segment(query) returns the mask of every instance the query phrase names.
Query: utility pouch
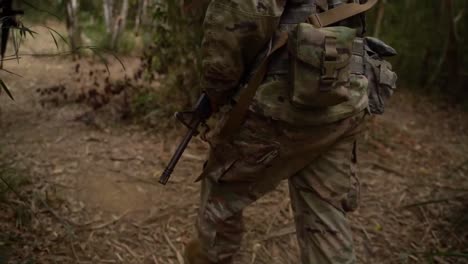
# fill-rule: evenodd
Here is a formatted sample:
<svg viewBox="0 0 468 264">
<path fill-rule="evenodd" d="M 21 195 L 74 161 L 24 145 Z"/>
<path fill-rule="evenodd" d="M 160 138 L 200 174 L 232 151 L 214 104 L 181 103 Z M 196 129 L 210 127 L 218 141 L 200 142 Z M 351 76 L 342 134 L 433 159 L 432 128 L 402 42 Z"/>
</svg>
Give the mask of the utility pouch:
<svg viewBox="0 0 468 264">
<path fill-rule="evenodd" d="M 372 114 L 384 114 L 385 103 L 392 95 L 396 87 L 397 79 L 397 74 L 392 69 L 392 65 L 382 57 L 395 56 L 397 51 L 381 41 L 374 38 L 366 38 L 367 51 L 365 56 L 366 76 L 369 82 L 368 90 L 369 104 L 369 109 Z"/>
<path fill-rule="evenodd" d="M 350 68 L 353 46 L 353 42 L 356 37 L 356 30 L 348 27 L 335 27 L 317 28 L 310 24 L 306 23 L 300 23 L 291 33 L 289 37 L 288 44 L 290 67 L 289 76 L 292 88 L 290 91 L 290 100 L 293 105 L 299 108 L 308 109 L 330 107 L 347 101 L 351 98 L 351 93 L 349 89 L 350 83 Z"/>
</svg>

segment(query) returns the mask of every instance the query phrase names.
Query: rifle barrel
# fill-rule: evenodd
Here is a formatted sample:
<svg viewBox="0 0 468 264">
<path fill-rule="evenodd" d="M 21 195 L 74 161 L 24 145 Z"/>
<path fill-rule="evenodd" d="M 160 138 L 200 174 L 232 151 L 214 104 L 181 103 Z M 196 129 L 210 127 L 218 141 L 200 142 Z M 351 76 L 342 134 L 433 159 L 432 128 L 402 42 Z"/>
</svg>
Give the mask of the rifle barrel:
<svg viewBox="0 0 468 264">
<path fill-rule="evenodd" d="M 196 129 L 192 127 L 187 133 L 180 144 L 179 145 L 176 151 L 172 157 L 169 163 L 165 169 L 160 177 L 159 182 L 160 184 L 165 185 L 166 185 L 170 177 L 182 155 L 184 151 L 193 137 L 196 133 Z"/>
</svg>

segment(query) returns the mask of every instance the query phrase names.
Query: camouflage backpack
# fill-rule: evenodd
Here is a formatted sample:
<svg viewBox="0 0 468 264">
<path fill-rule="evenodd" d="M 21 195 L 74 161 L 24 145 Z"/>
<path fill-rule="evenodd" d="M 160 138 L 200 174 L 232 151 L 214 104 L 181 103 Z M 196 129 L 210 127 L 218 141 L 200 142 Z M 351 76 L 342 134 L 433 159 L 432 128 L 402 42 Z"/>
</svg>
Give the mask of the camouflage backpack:
<svg viewBox="0 0 468 264">
<path fill-rule="evenodd" d="M 310 24 L 306 23 L 300 23 L 292 33 L 289 38 L 288 48 L 290 53 L 290 79 L 292 87 L 290 97 L 291 103 L 297 107 L 304 108 L 329 107 L 348 101 L 351 95 L 349 89 L 351 76 L 350 73 L 353 44 L 356 37 L 356 30 L 348 27 L 335 27 L 317 28 Z"/>
<path fill-rule="evenodd" d="M 306 109 L 321 108 L 334 106 L 350 100 L 353 80 L 358 75 L 365 75 L 369 82 L 368 86 L 370 111 L 376 114 L 382 114 L 385 99 L 391 95 L 395 86 L 397 77 L 391 68 L 391 64 L 381 58 L 397 54 L 393 49 L 381 41 L 374 38 L 360 38 L 357 34 L 357 30 L 350 27 L 340 26 L 334 26 L 322 27 L 324 22 L 317 19 L 318 15 L 311 15 L 305 23 L 299 23 L 295 29 L 290 33 L 288 44 L 290 67 L 289 73 L 292 88 L 290 92 L 290 100 L 293 105 L 299 108 Z M 345 10 L 336 11 L 342 1 L 332 1 L 335 5 L 329 11 L 325 11 L 325 17 L 331 12 L 337 14 Z M 368 7 L 373 6 L 368 1 Z M 322 19 L 327 20 L 327 16 Z"/>
<path fill-rule="evenodd" d="M 383 114 L 386 100 L 391 96 L 396 88 L 397 74 L 392 69 L 392 65 L 383 58 L 394 56 L 398 53 L 393 48 L 378 39 L 370 37 L 365 37 L 366 51 L 364 59 L 366 72 L 366 76 L 368 80 L 369 111 L 373 114 Z"/>
<path fill-rule="evenodd" d="M 381 53 L 368 47 L 368 41 L 361 37 L 362 32 L 358 35 L 357 30 L 347 25 L 346 21 L 364 13 L 376 4 L 378 0 L 288 0 L 279 24 L 279 34 L 275 35 L 266 51 L 258 56 L 258 59 L 248 76 L 248 80 L 236 97 L 236 103 L 230 113 L 220 134 L 222 138 L 226 138 L 235 133 L 241 125 L 255 95 L 265 76 L 279 76 L 289 74 L 289 104 L 298 109 L 286 112 L 279 108 L 281 114 L 287 115 L 292 112 L 301 116 L 320 113 L 324 116 L 316 122 L 327 122 L 346 115 L 352 112 L 354 105 L 345 105 L 353 98 L 360 97 L 362 92 L 371 91 L 363 104 L 367 105 L 367 101 L 372 101 L 370 109 L 383 109 L 383 98 L 391 93 L 395 86 L 396 80 L 396 74 L 392 72 L 390 64 L 384 61 Z M 330 2 L 333 2 L 332 8 L 328 9 Z M 282 48 L 287 44 L 287 50 Z"/>
</svg>

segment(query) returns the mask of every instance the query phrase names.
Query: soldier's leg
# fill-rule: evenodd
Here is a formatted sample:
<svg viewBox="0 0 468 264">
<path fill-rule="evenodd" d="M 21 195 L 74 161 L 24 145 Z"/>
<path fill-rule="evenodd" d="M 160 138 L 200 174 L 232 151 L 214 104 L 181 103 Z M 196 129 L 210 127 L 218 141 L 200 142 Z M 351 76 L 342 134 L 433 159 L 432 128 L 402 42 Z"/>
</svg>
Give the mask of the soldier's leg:
<svg viewBox="0 0 468 264">
<path fill-rule="evenodd" d="M 355 139 L 351 138 L 338 143 L 306 168 L 294 176 L 289 181 L 291 200 L 295 214 L 298 243 L 300 248 L 302 264 L 347 264 L 356 263 L 351 228 L 345 214 L 347 207 L 351 207 L 358 202 L 349 200 L 357 199 L 356 194 L 358 181 L 355 174 L 356 158 L 356 146 Z"/>
<path fill-rule="evenodd" d="M 202 253 L 213 263 L 225 263 L 238 251 L 242 238 L 243 229 L 242 214 L 244 208 L 251 204 L 265 193 L 275 188 L 280 179 L 276 182 L 270 181 L 269 187 L 255 192 L 253 186 L 264 173 L 263 169 L 269 161 L 278 154 L 277 137 L 275 130 L 268 119 L 249 116 L 233 141 L 214 141 L 209 157 L 201 177 L 202 181 L 200 208 L 197 223 L 198 239 L 200 243 Z"/>
<path fill-rule="evenodd" d="M 201 204 L 197 224 L 198 235 L 202 250 L 213 263 L 231 263 L 233 255 L 239 250 L 244 229 L 242 215 L 243 209 L 259 198 L 258 195 L 254 196 L 248 192 L 249 186 L 243 183 L 218 183 L 208 177 L 203 179 L 202 185 Z"/>
<path fill-rule="evenodd" d="M 352 134 L 362 117 L 362 115 L 332 125 L 307 129 L 301 129 L 251 115 L 245 122 L 235 140 L 228 142 L 217 142 L 212 150 L 202 176 L 202 186 L 201 203 L 197 226 L 203 254 L 207 256 L 211 262 L 218 263 L 222 260 L 228 260 L 239 249 L 243 231 L 242 216 L 243 209 L 276 187 L 281 180 L 288 178 L 297 171 L 293 162 L 299 153 L 306 155 L 312 160 L 345 134 Z"/>
</svg>

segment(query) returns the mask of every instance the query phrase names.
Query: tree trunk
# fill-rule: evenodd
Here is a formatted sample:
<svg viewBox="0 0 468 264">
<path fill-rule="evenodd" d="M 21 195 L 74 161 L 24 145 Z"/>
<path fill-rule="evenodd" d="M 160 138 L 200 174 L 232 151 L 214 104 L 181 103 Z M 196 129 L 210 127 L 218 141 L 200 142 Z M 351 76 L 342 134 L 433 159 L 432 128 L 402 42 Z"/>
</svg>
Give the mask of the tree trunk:
<svg viewBox="0 0 468 264">
<path fill-rule="evenodd" d="M 141 24 L 146 25 L 147 23 L 147 17 L 148 19 L 147 13 L 149 12 L 147 12 L 150 5 L 149 2 L 149 0 L 143 0 L 143 4 L 141 20 Z"/>
<path fill-rule="evenodd" d="M 120 37 L 124 29 L 125 29 L 127 16 L 128 12 L 129 2 L 128 0 L 123 0 L 123 2 L 120 15 L 115 18 L 114 23 L 114 28 L 112 33 L 111 44 L 111 49 L 115 50 L 117 48 L 117 44 Z"/>
<path fill-rule="evenodd" d="M 113 13 L 114 1 L 112 0 L 104 0 L 103 2 L 104 18 L 106 27 L 106 31 L 109 35 L 112 31 L 113 27 Z"/>
<path fill-rule="evenodd" d="M 139 36 L 139 32 L 141 24 L 144 24 L 145 17 L 146 13 L 147 5 L 147 0 L 139 0 L 138 5 L 138 9 L 137 13 L 135 17 L 135 22 L 134 33 Z"/>
<path fill-rule="evenodd" d="M 459 59 L 459 49 L 457 36 L 456 29 L 456 23 L 454 13 L 453 0 L 446 0 L 446 4 L 449 30 L 447 55 L 446 56 L 448 72 L 448 82 L 449 90 L 455 94 L 459 93 L 460 85 L 460 77 L 459 72 L 460 74 Z"/>
<path fill-rule="evenodd" d="M 78 48 L 81 44 L 81 34 L 79 26 L 78 14 L 79 8 L 79 1 L 77 0 L 67 0 L 66 3 L 67 18 L 66 20 L 67 28 L 69 36 L 71 48 L 74 54 L 78 54 Z"/>
<path fill-rule="evenodd" d="M 443 72 L 444 68 L 447 58 L 449 46 L 449 39 L 444 37 L 444 39 L 442 47 L 437 47 L 437 51 L 441 51 L 440 56 L 437 60 L 437 63 L 432 73 L 428 77 L 427 73 L 430 65 L 429 64 L 430 61 L 434 61 L 437 59 L 435 57 L 438 52 L 434 52 L 434 45 L 430 42 L 426 47 L 426 54 L 428 54 L 427 60 L 423 62 L 420 72 L 421 78 L 421 82 L 422 87 L 427 87 L 431 88 L 436 85 L 436 81 L 440 79 L 441 75 L 441 72 Z M 446 4 L 442 0 L 439 7 L 434 9 L 434 13 L 433 16 L 439 18 L 438 24 L 440 25 L 437 31 L 441 36 L 445 35 L 446 27 L 447 23 L 446 22 L 447 18 L 449 15 L 447 11 Z"/>
<path fill-rule="evenodd" d="M 384 18 L 385 10 L 386 0 L 384 0 L 379 2 L 378 11 L 375 25 L 375 29 L 373 35 L 374 37 L 378 38 L 380 34 L 382 22 Z"/>
</svg>

